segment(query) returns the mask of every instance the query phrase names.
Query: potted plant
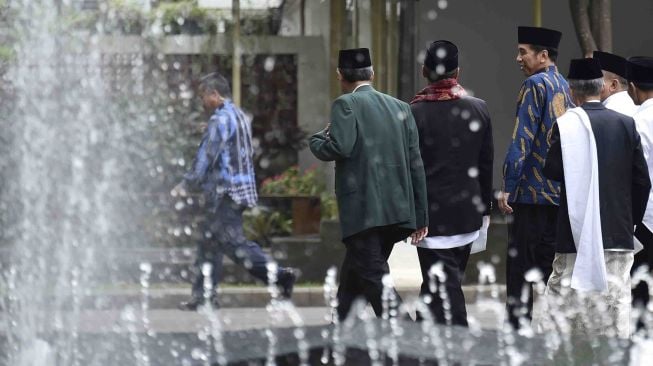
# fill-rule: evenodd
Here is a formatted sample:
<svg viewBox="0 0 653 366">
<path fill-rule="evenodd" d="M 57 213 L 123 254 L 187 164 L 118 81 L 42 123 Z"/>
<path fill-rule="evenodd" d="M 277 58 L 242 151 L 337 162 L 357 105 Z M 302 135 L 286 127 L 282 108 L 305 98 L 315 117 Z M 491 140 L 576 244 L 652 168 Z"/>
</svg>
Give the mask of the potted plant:
<svg viewBox="0 0 653 366">
<path fill-rule="evenodd" d="M 194 0 L 181 0 L 183 1 L 165 2 L 160 3 L 153 13 L 155 17 L 159 18 L 167 34 L 188 34 L 192 35 L 203 34 L 216 34 L 217 30 L 217 22 L 219 19 L 219 12 L 213 11 L 199 7 Z"/>
<path fill-rule="evenodd" d="M 325 185 L 323 180 L 314 167 L 302 172 L 297 166 L 293 166 L 281 174 L 264 180 L 261 186 L 261 193 L 263 197 L 281 199 L 288 199 L 291 201 L 292 223 L 292 231 L 293 235 L 314 234 L 319 233 L 320 222 L 321 218 L 321 196 L 325 190 Z"/>
<path fill-rule="evenodd" d="M 258 206 L 250 210 L 245 211 L 243 218 L 245 223 L 244 227 L 245 233 L 249 240 L 253 240 L 266 247 L 270 247 L 271 244 L 270 239 L 274 236 L 286 236 L 290 234 L 292 230 L 292 220 L 287 218 L 280 211 L 273 211 L 267 208 Z"/>
</svg>

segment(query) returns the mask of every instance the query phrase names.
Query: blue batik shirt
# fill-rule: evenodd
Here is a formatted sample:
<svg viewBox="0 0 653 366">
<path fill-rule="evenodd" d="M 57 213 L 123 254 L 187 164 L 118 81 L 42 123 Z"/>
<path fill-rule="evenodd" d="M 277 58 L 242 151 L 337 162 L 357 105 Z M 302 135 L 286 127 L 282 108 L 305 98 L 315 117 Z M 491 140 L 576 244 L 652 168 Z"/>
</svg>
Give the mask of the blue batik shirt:
<svg viewBox="0 0 653 366">
<path fill-rule="evenodd" d="M 550 133 L 558 117 L 565 113 L 567 109 L 573 106 L 567 81 L 558 72 L 556 66 L 550 66 L 532 75 L 525 80 L 521 88 L 518 99 L 515 125 L 512 136 L 512 140 L 507 152 L 503 168 L 504 185 L 503 191 L 510 194 L 509 202 L 549 205 L 559 205 L 560 183 L 548 179 L 543 175 L 542 171 L 550 144 Z"/>
<path fill-rule="evenodd" d="M 207 128 L 203 136 L 194 161 L 192 170 L 183 177 L 188 187 L 202 190 L 209 206 L 213 209 L 217 207 L 225 195 L 229 196 L 237 204 L 248 207 L 255 206 L 258 198 L 254 171 L 251 126 L 249 118 L 229 100 L 225 100 L 224 104 L 215 110 L 209 121 Z"/>
</svg>

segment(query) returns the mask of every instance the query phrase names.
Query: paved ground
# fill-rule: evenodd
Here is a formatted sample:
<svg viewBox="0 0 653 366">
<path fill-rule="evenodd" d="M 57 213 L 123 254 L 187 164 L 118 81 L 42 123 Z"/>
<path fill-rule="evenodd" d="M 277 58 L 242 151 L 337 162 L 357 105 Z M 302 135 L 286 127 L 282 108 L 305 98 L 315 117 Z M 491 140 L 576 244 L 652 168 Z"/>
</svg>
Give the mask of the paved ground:
<svg viewBox="0 0 653 366">
<path fill-rule="evenodd" d="M 99 289 L 85 299 L 85 305 L 76 323 L 80 331 L 93 333 L 102 332 L 145 331 L 145 327 L 153 331 L 166 333 L 175 332 L 196 332 L 211 323 L 207 313 L 183 312 L 175 309 L 178 303 L 188 298 L 190 286 L 175 284 L 160 284 L 148 289 L 147 317 L 143 317 L 141 309 L 143 296 L 140 286 L 112 287 Z M 326 306 L 323 286 L 297 287 L 293 299 L 298 317 L 293 318 L 278 311 L 269 310 L 270 295 L 264 286 L 227 287 L 221 287 L 220 301 L 222 308 L 212 313 L 219 322 L 221 328 L 228 330 L 291 326 L 301 322 L 307 325 L 316 325 L 330 323 L 330 310 Z M 503 323 L 502 287 L 497 287 L 493 298 L 491 294 L 491 288 L 487 286 L 465 286 L 465 290 L 471 326 L 475 324 L 484 329 L 495 329 Z M 389 261 L 392 277 L 404 300 L 409 304 L 417 298 L 421 281 L 421 275 L 415 247 L 405 243 L 398 243 L 395 247 Z M 71 327 L 73 322 L 69 312 L 65 316 Z M 0 311 L 0 325 L 7 319 Z M 145 325 L 144 319 L 148 319 L 149 325 Z"/>
<path fill-rule="evenodd" d="M 192 312 L 167 309 L 157 309 L 144 312 L 137 308 L 127 307 L 121 310 L 82 310 L 76 320 L 71 312 L 64 313 L 64 329 L 77 329 L 84 333 L 112 333 L 153 331 L 157 333 L 194 333 L 213 325 L 225 330 L 264 329 L 270 327 L 286 327 L 300 325 L 324 325 L 330 323 L 330 309 L 325 307 L 270 307 L 266 308 L 231 308 L 209 311 L 208 309 L 196 312 Z M 482 329 L 496 329 L 503 323 L 503 306 L 500 302 L 471 304 L 468 309 L 471 326 L 477 325 Z M 5 324 L 6 319 L 4 314 L 0 313 L 0 324 Z"/>
</svg>

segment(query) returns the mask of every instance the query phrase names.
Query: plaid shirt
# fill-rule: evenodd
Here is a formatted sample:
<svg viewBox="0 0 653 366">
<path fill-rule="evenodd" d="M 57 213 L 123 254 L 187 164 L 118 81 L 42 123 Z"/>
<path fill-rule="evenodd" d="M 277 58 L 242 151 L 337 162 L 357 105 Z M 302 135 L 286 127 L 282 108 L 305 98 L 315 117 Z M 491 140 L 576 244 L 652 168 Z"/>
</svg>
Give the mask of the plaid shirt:
<svg viewBox="0 0 653 366">
<path fill-rule="evenodd" d="M 250 207 L 255 206 L 258 198 L 252 158 L 253 154 L 251 128 L 250 122 L 243 112 L 230 101 L 226 100 L 222 106 L 217 109 L 211 117 L 197 152 L 193 165 L 193 169 L 184 176 L 185 183 L 191 188 L 202 190 L 209 204 L 214 210 L 226 194 L 235 202 L 240 205 Z"/>
</svg>

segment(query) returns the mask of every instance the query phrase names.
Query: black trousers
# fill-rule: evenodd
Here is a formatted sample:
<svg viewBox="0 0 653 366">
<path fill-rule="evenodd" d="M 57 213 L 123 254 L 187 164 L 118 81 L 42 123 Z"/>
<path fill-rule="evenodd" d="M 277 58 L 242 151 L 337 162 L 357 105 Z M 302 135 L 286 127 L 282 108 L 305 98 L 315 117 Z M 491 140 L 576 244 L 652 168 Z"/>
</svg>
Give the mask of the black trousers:
<svg viewBox="0 0 653 366">
<path fill-rule="evenodd" d="M 635 255 L 634 262 L 631 271 L 633 275 L 640 266 L 647 265 L 651 274 L 653 269 L 653 234 L 642 224 L 636 226 L 635 237 L 643 244 L 644 248 Z M 640 306 L 645 308 L 649 302 L 649 288 L 645 282 L 640 282 L 636 284 L 632 284 L 636 286 L 632 289 L 632 303 L 634 307 Z"/>
<path fill-rule="evenodd" d="M 420 291 L 420 296 L 424 299 L 427 295 L 431 300 L 426 302 L 435 321 L 442 324 L 450 324 L 455 325 L 468 326 L 464 294 L 462 290 L 462 283 L 466 266 L 471 252 L 471 244 L 459 247 L 446 249 L 437 249 L 417 248 L 421 271 L 423 280 Z M 432 278 L 429 275 L 430 268 L 438 262 L 442 263 L 444 273 L 446 277 L 443 282 L 440 282 L 437 277 Z M 450 322 L 446 320 L 445 303 L 443 297 L 445 296 L 449 304 Z M 422 320 L 423 316 L 418 313 L 418 320 Z M 440 292 L 444 289 L 446 294 Z"/>
<path fill-rule="evenodd" d="M 346 248 L 346 252 L 340 274 L 340 282 L 337 295 L 338 301 L 338 316 L 341 321 L 346 318 L 354 301 L 360 297 L 364 297 L 371 305 L 377 317 L 381 316 L 383 312 L 382 298 L 383 288 L 382 277 L 389 273 L 388 259 L 395 243 L 408 237 L 411 231 L 393 226 L 385 226 L 372 228 L 343 239 Z M 398 304 L 402 303 L 401 299 L 394 289 Z"/>
<path fill-rule="evenodd" d="M 508 228 L 509 234 L 507 262 L 507 275 L 506 282 L 508 319 L 515 330 L 520 328 L 520 319 L 532 320 L 533 290 L 532 283 L 525 281 L 525 274 L 532 269 L 539 270 L 543 276 L 542 280 L 546 283 L 552 271 L 552 264 L 555 254 L 555 246 L 558 206 L 523 204 L 516 203 L 512 205 L 513 211 L 513 221 Z"/>
</svg>

